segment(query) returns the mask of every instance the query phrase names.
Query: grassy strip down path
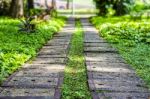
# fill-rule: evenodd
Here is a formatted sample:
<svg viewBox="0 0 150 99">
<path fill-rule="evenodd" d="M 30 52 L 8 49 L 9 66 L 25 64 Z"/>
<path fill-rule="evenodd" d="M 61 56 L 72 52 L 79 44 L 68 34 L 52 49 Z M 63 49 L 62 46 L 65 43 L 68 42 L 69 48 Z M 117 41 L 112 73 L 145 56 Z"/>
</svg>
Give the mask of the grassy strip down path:
<svg viewBox="0 0 150 99">
<path fill-rule="evenodd" d="M 4 17 L 0 17 L 0 82 L 2 82 L 3 81 L 5 77 L 7 77 L 19 68 L 23 64 L 28 60 L 33 57 L 36 56 L 37 51 L 50 39 L 54 36 L 52 35 L 57 32 L 64 24 L 64 20 L 63 18 L 51 19 L 51 20 L 47 22 L 43 22 L 39 24 L 37 24 L 37 29 L 36 33 L 20 33 L 19 34 L 17 25 L 19 24 L 19 20 L 15 19 L 8 18 Z"/>
<path fill-rule="evenodd" d="M 91 20 L 94 25 L 100 30 L 100 36 L 104 37 L 107 40 L 116 48 L 117 48 L 124 59 L 135 69 L 137 74 L 142 78 L 143 78 L 149 87 L 150 89 L 150 21 L 149 19 L 135 20 L 137 21 L 132 20 L 128 17 L 127 16 L 123 16 L 123 17 L 102 18 L 103 17 L 93 17 Z"/>
<path fill-rule="evenodd" d="M 87 80 L 86 69 L 84 61 L 86 60 L 84 60 L 83 47 L 84 47 L 83 44 L 83 30 L 81 28 L 81 24 L 79 20 L 77 20 L 76 23 L 76 30 L 73 36 L 71 44 L 71 48 L 69 52 L 68 61 L 67 66 L 65 70 L 65 76 L 62 92 L 62 99 L 91 99 L 90 93 L 88 89 Z"/>
</svg>

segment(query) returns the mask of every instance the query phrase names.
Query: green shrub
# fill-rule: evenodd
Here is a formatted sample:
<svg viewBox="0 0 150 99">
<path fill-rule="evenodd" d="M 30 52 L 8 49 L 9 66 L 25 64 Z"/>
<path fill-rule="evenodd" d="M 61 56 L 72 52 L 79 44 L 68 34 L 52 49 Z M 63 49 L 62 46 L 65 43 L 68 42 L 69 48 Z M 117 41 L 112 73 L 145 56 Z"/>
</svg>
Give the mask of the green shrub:
<svg viewBox="0 0 150 99">
<path fill-rule="evenodd" d="M 19 22 L 20 21 L 16 19 L 16 20 L 3 17 L 5 18 L 0 18 L 0 83 L 6 77 L 11 74 L 19 68 L 23 64 L 28 60 L 33 57 L 36 56 L 36 53 L 42 46 L 44 44 L 50 39 L 54 36 L 52 35 L 57 32 L 64 24 L 64 18 L 56 18 L 58 19 L 53 18 L 53 19 L 47 22 L 43 22 L 37 25 L 37 31 L 34 33 L 29 33 L 31 34 L 25 33 L 18 33 L 18 29 L 17 25 Z"/>
</svg>

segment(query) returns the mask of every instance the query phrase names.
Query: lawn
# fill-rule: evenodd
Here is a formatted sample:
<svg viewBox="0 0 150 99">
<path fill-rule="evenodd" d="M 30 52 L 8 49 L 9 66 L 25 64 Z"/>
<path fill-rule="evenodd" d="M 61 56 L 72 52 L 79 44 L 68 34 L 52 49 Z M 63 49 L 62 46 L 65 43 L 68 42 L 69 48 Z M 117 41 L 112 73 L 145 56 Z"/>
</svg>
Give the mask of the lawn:
<svg viewBox="0 0 150 99">
<path fill-rule="evenodd" d="M 65 77 L 62 89 L 62 99 L 91 99 L 91 97 L 90 93 L 88 89 L 87 80 L 87 76 L 86 72 L 87 73 L 86 69 L 84 56 L 83 51 L 84 46 L 83 45 L 83 31 L 81 27 L 82 27 L 80 21 L 78 20 L 76 20 L 76 30 L 72 38 L 70 51 L 69 52 L 68 60 L 67 65 L 65 71 Z"/>
<path fill-rule="evenodd" d="M 122 17 L 113 17 L 109 18 L 99 17 L 95 17 L 91 18 L 91 22 L 95 25 L 98 30 L 100 31 L 99 34 L 109 42 L 116 48 L 120 51 L 119 52 L 126 61 L 128 63 L 133 67 L 138 75 L 145 81 L 149 88 L 150 88 L 150 20 L 145 18 L 141 19 L 142 20 L 136 19 L 132 19 L 128 16 L 124 16 Z"/>
<path fill-rule="evenodd" d="M 31 58 L 36 56 L 37 51 L 50 39 L 54 36 L 52 35 L 57 32 L 64 24 L 65 20 L 62 18 L 54 18 L 47 22 L 40 22 L 40 24 L 37 24 L 36 27 L 36 32 L 34 33 L 24 33 L 18 32 L 18 27 L 17 25 L 21 22 L 17 19 L 13 19 L 6 17 L 0 17 L 0 82 L 1 82 L 7 77 L 11 74 L 18 69 L 26 62 Z M 37 23 L 39 22 L 34 21 Z"/>
</svg>

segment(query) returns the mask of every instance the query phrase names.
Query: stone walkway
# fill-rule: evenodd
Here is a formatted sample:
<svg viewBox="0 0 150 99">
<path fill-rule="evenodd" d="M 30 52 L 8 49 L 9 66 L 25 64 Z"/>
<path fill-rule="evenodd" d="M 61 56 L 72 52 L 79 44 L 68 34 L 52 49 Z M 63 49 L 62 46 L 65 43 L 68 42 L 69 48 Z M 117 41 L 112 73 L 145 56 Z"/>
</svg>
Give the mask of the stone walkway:
<svg viewBox="0 0 150 99">
<path fill-rule="evenodd" d="M 88 73 L 88 80 L 89 88 L 92 93 L 93 99 L 149 99 L 150 94 L 149 91 L 142 80 L 138 77 L 136 75 L 133 69 L 127 64 L 125 62 L 114 48 L 113 48 L 103 39 L 98 35 L 98 31 L 89 23 L 87 19 L 81 19 L 83 26 L 84 34 L 85 32 L 84 39 L 84 50 L 86 62 Z M 75 29 L 74 23 L 74 19 L 69 19 L 67 24 L 62 31 L 55 35 L 53 39 L 48 42 L 40 51 L 35 59 L 30 63 L 26 63 L 21 70 L 18 71 L 11 76 L 4 82 L 0 88 L 0 99 L 60 99 L 61 95 L 60 88 L 63 82 L 64 74 L 64 70 L 66 63 L 68 50 L 72 35 Z"/>
<path fill-rule="evenodd" d="M 136 75 L 133 69 L 127 64 L 125 62 L 117 52 L 116 49 L 112 48 L 107 42 L 100 37 L 99 38 L 98 32 L 88 21 L 87 19 L 82 19 L 83 28 L 85 33 L 84 48 L 85 57 L 86 61 L 86 64 L 88 72 L 88 79 L 89 87 L 91 91 L 93 98 L 94 99 L 150 99 L 150 94 L 143 81 L 138 77 Z"/>
<path fill-rule="evenodd" d="M 63 80 L 63 75 L 66 62 L 67 58 L 67 54 L 71 38 L 73 31 L 74 33 L 75 28 L 74 23 L 74 19 L 69 19 L 68 23 L 67 24 L 62 31 L 55 35 L 53 39 L 48 42 L 40 51 L 38 54 L 37 58 L 34 59 L 32 63 L 26 63 L 23 67 L 22 69 L 15 73 L 4 82 L 1 87 L 0 94 L 0 99 L 60 99 L 61 94 L 60 92 L 60 88 L 62 84 Z"/>
</svg>

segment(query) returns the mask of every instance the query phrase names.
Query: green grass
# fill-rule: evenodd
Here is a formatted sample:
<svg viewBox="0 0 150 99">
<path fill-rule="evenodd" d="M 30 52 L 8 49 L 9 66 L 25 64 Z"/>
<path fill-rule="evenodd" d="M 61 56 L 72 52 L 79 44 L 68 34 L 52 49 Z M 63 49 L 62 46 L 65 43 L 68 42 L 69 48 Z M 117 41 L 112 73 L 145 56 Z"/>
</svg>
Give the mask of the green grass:
<svg viewBox="0 0 150 99">
<path fill-rule="evenodd" d="M 82 31 L 80 21 L 76 21 L 76 30 L 73 36 L 71 43 L 71 47 L 69 52 L 68 61 L 65 71 L 65 77 L 63 86 L 62 91 L 62 99 L 91 99 L 90 93 L 88 89 L 87 80 L 86 69 L 84 61 L 86 60 L 84 60 L 83 47 L 83 29 Z"/>
<path fill-rule="evenodd" d="M 128 17 L 122 16 L 124 17 L 101 18 L 103 17 L 93 17 L 91 20 L 94 25 L 98 28 L 100 32 L 100 36 L 104 37 L 109 42 L 115 47 L 117 48 L 124 59 L 134 68 L 136 72 L 146 83 L 149 87 L 150 89 L 150 20 L 148 19 L 137 20 L 135 21 L 132 20 Z"/>
<path fill-rule="evenodd" d="M 41 48 L 43 44 L 45 44 L 48 40 L 52 38 L 54 33 L 55 33 L 62 27 L 64 23 L 64 19 L 60 18 L 56 19 L 53 19 L 47 22 L 43 22 L 37 25 L 37 29 L 36 33 L 20 33 L 18 32 L 18 28 L 17 26 L 19 22 L 19 20 L 6 17 L 0 17 L 0 82 L 1 82 L 7 77 L 15 71 L 20 68 L 22 64 L 23 64 L 31 58 L 35 56 L 36 56 L 37 51 Z"/>
</svg>

